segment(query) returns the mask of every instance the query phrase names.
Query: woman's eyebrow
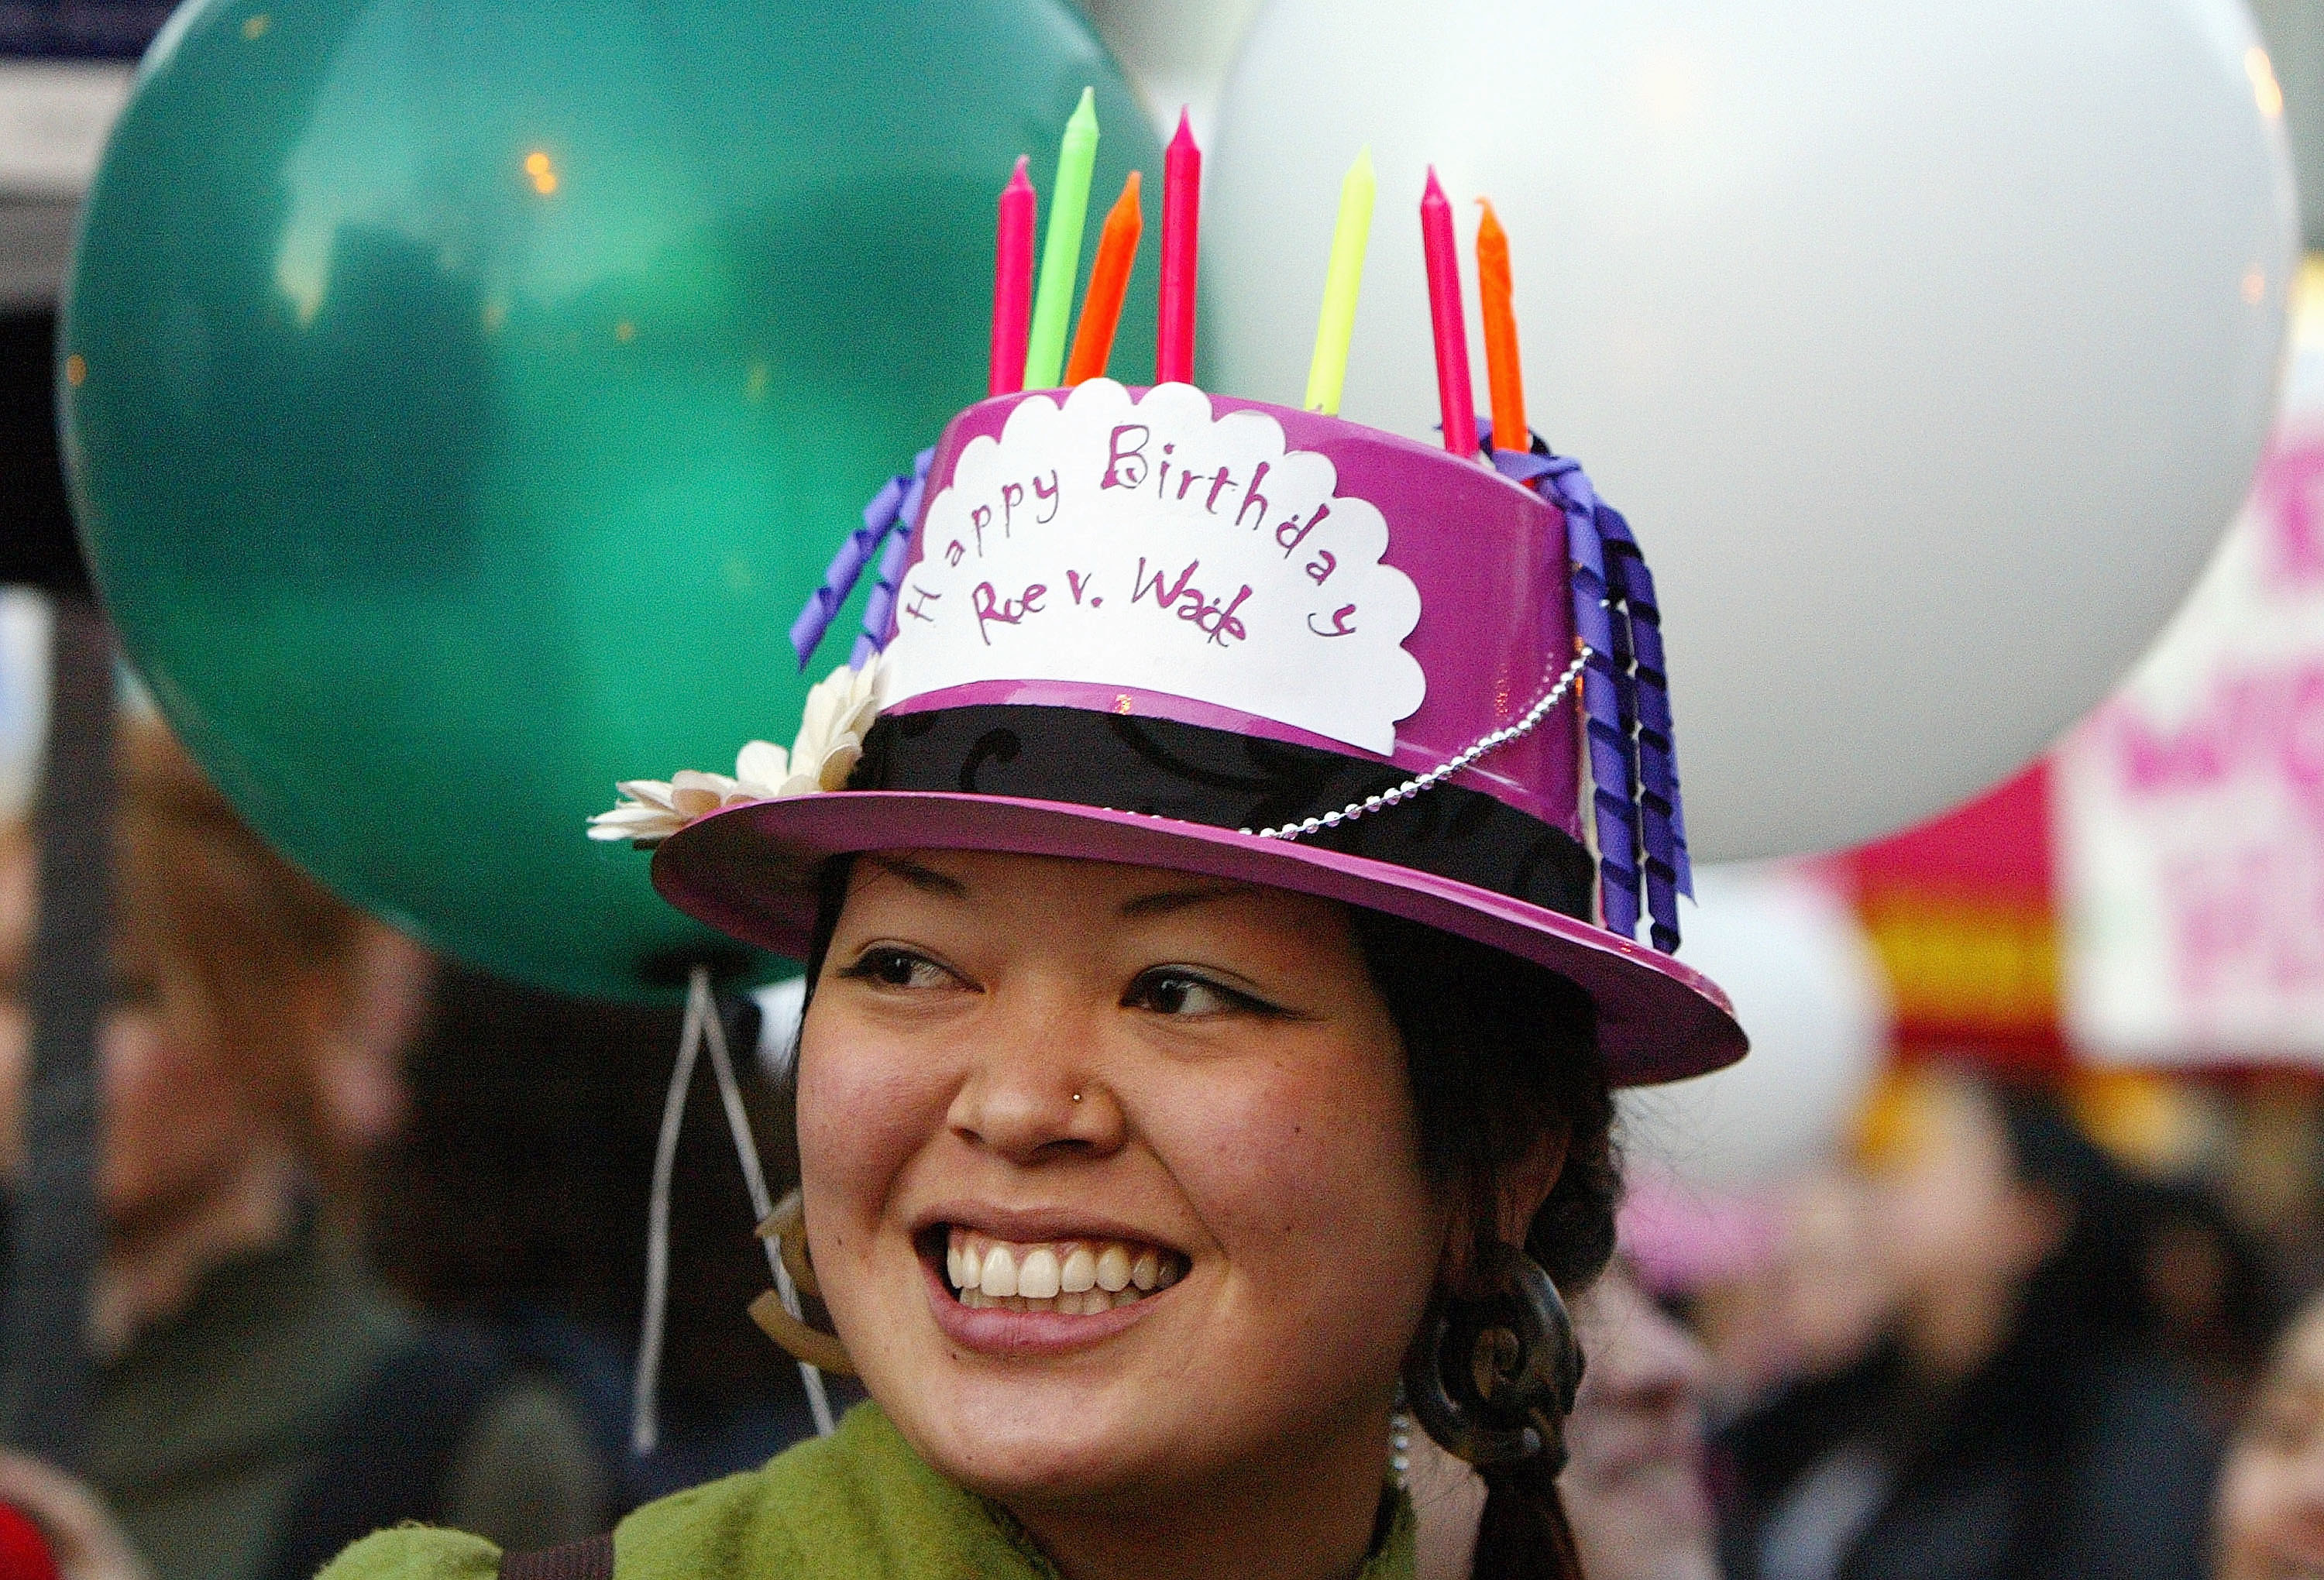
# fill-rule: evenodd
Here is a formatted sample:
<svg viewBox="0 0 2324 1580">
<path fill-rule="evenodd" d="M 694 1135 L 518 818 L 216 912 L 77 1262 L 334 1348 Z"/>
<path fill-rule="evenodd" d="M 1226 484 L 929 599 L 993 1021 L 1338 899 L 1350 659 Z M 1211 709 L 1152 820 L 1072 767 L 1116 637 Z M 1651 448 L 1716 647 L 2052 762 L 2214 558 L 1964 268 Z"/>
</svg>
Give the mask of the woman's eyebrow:
<svg viewBox="0 0 2324 1580">
<path fill-rule="evenodd" d="M 1200 887 L 1169 890 L 1137 896 L 1121 904 L 1119 914 L 1126 918 L 1165 914 L 1196 905 L 1252 895 L 1258 892 L 1252 886 L 1238 883 L 1224 883 Z"/>
<path fill-rule="evenodd" d="M 968 894 L 967 886 L 956 878 L 911 861 L 888 857 L 874 857 L 872 864 L 920 890 L 951 898 L 965 898 Z"/>
</svg>

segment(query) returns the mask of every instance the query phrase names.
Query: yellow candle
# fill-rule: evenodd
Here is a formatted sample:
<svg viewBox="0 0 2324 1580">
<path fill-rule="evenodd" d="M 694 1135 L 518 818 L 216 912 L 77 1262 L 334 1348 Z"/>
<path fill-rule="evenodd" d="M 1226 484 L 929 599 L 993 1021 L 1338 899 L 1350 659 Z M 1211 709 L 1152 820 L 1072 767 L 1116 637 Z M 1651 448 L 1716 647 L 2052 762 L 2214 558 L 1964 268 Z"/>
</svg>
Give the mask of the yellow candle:
<svg viewBox="0 0 2324 1580">
<path fill-rule="evenodd" d="M 1377 184 L 1369 147 L 1364 148 L 1344 178 L 1305 403 L 1309 410 L 1336 416 L 1341 404 Z"/>
<path fill-rule="evenodd" d="M 1092 89 L 1086 88 L 1063 134 L 1054 197 L 1033 308 L 1024 387 L 1028 390 L 1048 389 L 1059 384 L 1065 353 L 1066 334 L 1078 271 L 1088 197 L 1099 133 Z"/>
</svg>

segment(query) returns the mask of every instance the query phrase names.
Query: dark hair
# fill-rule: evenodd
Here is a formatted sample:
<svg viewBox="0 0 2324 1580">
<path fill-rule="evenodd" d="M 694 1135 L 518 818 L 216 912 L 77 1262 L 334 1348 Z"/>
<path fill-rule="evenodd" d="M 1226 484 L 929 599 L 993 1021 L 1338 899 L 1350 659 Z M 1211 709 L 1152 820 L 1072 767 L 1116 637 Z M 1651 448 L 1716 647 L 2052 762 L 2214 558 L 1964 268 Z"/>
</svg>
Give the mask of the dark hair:
<svg viewBox="0 0 2324 1580">
<path fill-rule="evenodd" d="M 1480 1245 L 1496 1237 L 1501 1183 L 1546 1131 L 1562 1127 L 1568 1141 L 1561 1174 L 1529 1226 L 1523 1248 L 1570 1299 L 1600 1274 L 1613 1252 L 1620 1171 L 1612 1136 L 1613 1100 L 1597 1044 L 1595 1006 L 1575 984 L 1547 969 L 1415 922 L 1352 907 L 1349 914 L 1368 969 L 1402 1038 L 1416 1110 L 1423 1170 L 1432 1182 L 1454 1191 Z M 1539 1456 L 1483 1472 L 1489 1492 L 1471 1571 L 1475 1580 L 1580 1580 L 1580 1565 L 1550 1466 Z M 807 963 L 810 996 L 835 933 L 852 863 L 843 857 L 825 865 L 816 926 Z"/>
<path fill-rule="evenodd" d="M 1614 1103 L 1596 1043 L 1595 1007 L 1577 986 L 1551 970 L 1427 926 L 1358 909 L 1350 914 L 1370 971 L 1402 1037 L 1417 1116 L 1424 1169 L 1434 1181 L 1455 1190 L 1480 1245 L 1497 1236 L 1501 1181 L 1546 1132 L 1564 1129 L 1567 1150 L 1559 1177 L 1528 1227 L 1523 1247 L 1570 1299 L 1600 1274 L 1614 1249 L 1619 1167 L 1611 1134 Z M 1489 1492 L 1471 1572 L 1476 1580 L 1526 1580 L 1581 1575 L 1579 1562 L 1549 1463 L 1539 1457 L 1483 1470 Z"/>
</svg>

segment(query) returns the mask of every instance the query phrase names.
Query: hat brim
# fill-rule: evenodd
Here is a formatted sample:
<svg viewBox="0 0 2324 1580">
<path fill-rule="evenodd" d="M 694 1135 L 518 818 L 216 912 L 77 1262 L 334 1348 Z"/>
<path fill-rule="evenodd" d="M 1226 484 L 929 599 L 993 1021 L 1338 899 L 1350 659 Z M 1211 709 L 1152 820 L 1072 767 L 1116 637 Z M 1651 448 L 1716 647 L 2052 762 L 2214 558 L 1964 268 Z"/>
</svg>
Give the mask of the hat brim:
<svg viewBox="0 0 2324 1580">
<path fill-rule="evenodd" d="M 964 850 L 1083 859 L 1165 868 L 1280 887 L 1397 916 L 1481 943 L 1556 971 L 1583 989 L 1597 1006 L 1600 1047 L 1615 1086 L 1650 1085 L 1704 1073 L 1739 1060 L 1748 1043 L 1723 992 L 1680 961 L 1586 923 L 1479 887 L 1386 862 L 1196 823 L 1068 804 L 977 795 L 867 790 L 816 794 L 733 806 L 694 822 L 659 847 L 650 868 L 655 888 L 677 908 L 761 949 L 804 959 L 816 919 L 817 870 L 828 858 L 875 850 Z"/>
</svg>

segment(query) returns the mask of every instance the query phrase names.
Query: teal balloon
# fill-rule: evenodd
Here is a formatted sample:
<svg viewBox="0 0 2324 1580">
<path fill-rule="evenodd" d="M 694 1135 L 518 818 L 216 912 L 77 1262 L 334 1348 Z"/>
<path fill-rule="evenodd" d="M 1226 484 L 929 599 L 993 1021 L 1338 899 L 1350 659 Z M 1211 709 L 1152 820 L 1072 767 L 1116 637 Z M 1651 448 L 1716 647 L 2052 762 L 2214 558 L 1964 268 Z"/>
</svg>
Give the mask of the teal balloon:
<svg viewBox="0 0 2324 1580">
<path fill-rule="evenodd" d="M 681 917 L 650 892 L 644 855 L 586 840 L 586 817 L 613 804 L 615 780 L 730 766 L 747 739 L 790 741 L 808 684 L 848 656 L 862 591 L 801 676 L 787 631 L 867 499 L 986 388 L 995 199 L 1020 152 L 1047 200 L 1064 122 L 1093 83 L 1102 131 L 1093 213 L 1136 167 L 1159 179 L 1159 148 L 1117 69 L 1063 0 L 196 0 L 152 50 L 88 198 L 60 336 L 60 395 L 69 473 L 84 541 L 130 658 L 190 749 L 262 833 L 334 890 L 471 964 L 570 993 L 664 998 L 696 961 L 742 978 L 779 969 Z M 1152 364 L 1151 247 L 1115 350 L 1116 375 L 1143 382 Z"/>
</svg>

